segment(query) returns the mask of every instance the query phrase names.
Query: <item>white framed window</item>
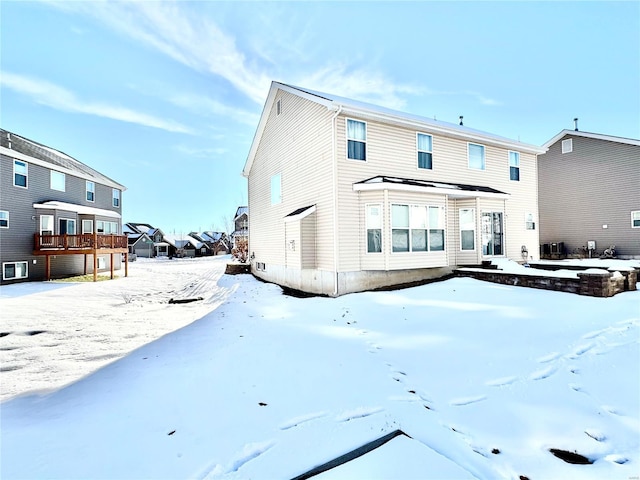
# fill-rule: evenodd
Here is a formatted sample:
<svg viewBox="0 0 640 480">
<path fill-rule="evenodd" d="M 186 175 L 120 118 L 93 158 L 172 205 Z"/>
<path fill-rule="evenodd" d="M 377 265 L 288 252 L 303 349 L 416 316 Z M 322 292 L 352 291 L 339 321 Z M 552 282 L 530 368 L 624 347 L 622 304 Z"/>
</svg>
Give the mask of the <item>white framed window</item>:
<svg viewBox="0 0 640 480">
<path fill-rule="evenodd" d="M 17 279 L 28 278 L 28 262 L 24 261 L 18 262 L 7 262 L 2 264 L 3 268 L 3 280 L 8 280 Z"/>
<path fill-rule="evenodd" d="M 631 224 L 632 228 L 640 228 L 640 210 L 636 211 L 632 211 L 631 214 Z"/>
<path fill-rule="evenodd" d="M 470 169 L 481 170 L 485 170 L 485 148 L 483 145 L 468 143 L 468 166 Z"/>
<path fill-rule="evenodd" d="M 118 234 L 118 222 L 103 221 L 99 220 L 96 223 L 96 232 L 102 234 Z"/>
<path fill-rule="evenodd" d="M 271 177 L 271 204 L 273 205 L 278 204 L 282 202 L 281 176 L 281 174 L 276 174 Z"/>
<path fill-rule="evenodd" d="M 56 190 L 64 192 L 65 190 L 66 175 L 64 173 L 52 170 L 50 172 L 50 189 Z"/>
<path fill-rule="evenodd" d="M 535 230 L 535 217 L 533 213 L 525 213 L 525 229 L 528 230 Z"/>
<path fill-rule="evenodd" d="M 86 200 L 90 202 L 95 202 L 95 183 L 91 181 L 86 181 Z"/>
<path fill-rule="evenodd" d="M 470 208 L 468 209 L 459 209 L 460 246 L 461 251 L 475 251 L 476 226 L 475 213 L 475 208 Z"/>
<path fill-rule="evenodd" d="M 28 188 L 28 163 L 17 160 L 14 160 L 14 186 L 24 188 Z"/>
<path fill-rule="evenodd" d="M 120 207 L 120 191 L 117 189 L 112 189 L 112 206 L 118 208 Z"/>
<path fill-rule="evenodd" d="M 54 235 L 54 215 L 40 215 L 40 235 Z"/>
<path fill-rule="evenodd" d="M 569 153 L 573 152 L 573 148 L 572 139 L 566 139 L 562 141 L 561 146 L 562 154 Z"/>
<path fill-rule="evenodd" d="M 101 270 L 106 269 L 106 261 L 105 257 L 101 256 L 100 255 L 97 259 L 97 266 L 98 270 Z"/>
<path fill-rule="evenodd" d="M 520 157 L 519 152 L 509 151 L 509 162 L 510 176 L 510 180 L 515 181 L 520 181 Z"/>
<path fill-rule="evenodd" d="M 59 218 L 59 235 L 76 235 L 76 220 L 67 218 Z"/>
<path fill-rule="evenodd" d="M 89 233 L 93 233 L 93 220 L 89 220 L 86 219 L 82 220 L 82 233 L 85 234 Z"/>
<path fill-rule="evenodd" d="M 366 224 L 367 246 L 367 253 L 382 253 L 382 208 L 381 204 L 370 204 L 366 206 Z"/>
<path fill-rule="evenodd" d="M 7 211 L 0 211 L 0 228 L 9 228 L 9 212 Z"/>
<path fill-rule="evenodd" d="M 443 251 L 445 246 L 445 214 L 444 207 L 436 206 L 412 205 L 392 204 L 392 252 L 412 252 Z"/>
<path fill-rule="evenodd" d="M 417 133 L 417 152 L 418 168 L 425 169 L 432 169 L 432 136 L 427 134 Z"/>
<path fill-rule="evenodd" d="M 347 133 L 347 158 L 353 160 L 366 161 L 366 123 L 359 121 L 350 119 L 346 119 Z"/>
</svg>

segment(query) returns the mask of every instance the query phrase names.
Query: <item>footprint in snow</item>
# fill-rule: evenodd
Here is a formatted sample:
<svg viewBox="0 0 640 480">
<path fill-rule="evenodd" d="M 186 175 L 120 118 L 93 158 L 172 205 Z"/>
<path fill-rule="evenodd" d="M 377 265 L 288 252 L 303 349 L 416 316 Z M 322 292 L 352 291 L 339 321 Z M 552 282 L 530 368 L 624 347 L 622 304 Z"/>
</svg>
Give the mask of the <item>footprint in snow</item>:
<svg viewBox="0 0 640 480">
<path fill-rule="evenodd" d="M 381 412 L 385 409 L 381 407 L 361 407 L 356 409 L 349 411 L 344 412 L 336 417 L 336 421 L 340 422 L 344 422 L 367 417 Z"/>
<path fill-rule="evenodd" d="M 464 397 L 451 400 L 449 403 L 452 406 L 463 406 L 479 402 L 487 399 L 487 395 L 477 395 L 479 396 L 468 397 Z"/>
<path fill-rule="evenodd" d="M 513 383 L 519 378 L 516 376 L 506 376 L 508 377 L 503 377 L 492 380 L 485 382 L 485 385 L 494 387 L 498 387 L 508 385 Z"/>
<path fill-rule="evenodd" d="M 573 359 L 575 359 L 581 356 L 585 353 L 593 349 L 596 345 L 595 343 L 590 343 L 579 346 L 575 349 L 573 353 L 568 356 L 568 358 Z"/>
<path fill-rule="evenodd" d="M 552 353 L 544 356 L 537 359 L 538 364 L 539 363 L 548 363 L 557 359 L 561 356 L 559 353 L 555 352 Z"/>
<path fill-rule="evenodd" d="M 327 412 L 316 412 L 292 418 L 284 422 L 279 426 L 280 430 L 287 430 L 305 423 L 309 422 L 313 420 L 327 416 Z"/>
<path fill-rule="evenodd" d="M 539 380 L 545 379 L 549 377 L 554 374 L 557 370 L 557 367 L 556 367 L 551 366 L 544 369 L 533 372 L 529 377 L 530 380 L 538 381 Z"/>
</svg>

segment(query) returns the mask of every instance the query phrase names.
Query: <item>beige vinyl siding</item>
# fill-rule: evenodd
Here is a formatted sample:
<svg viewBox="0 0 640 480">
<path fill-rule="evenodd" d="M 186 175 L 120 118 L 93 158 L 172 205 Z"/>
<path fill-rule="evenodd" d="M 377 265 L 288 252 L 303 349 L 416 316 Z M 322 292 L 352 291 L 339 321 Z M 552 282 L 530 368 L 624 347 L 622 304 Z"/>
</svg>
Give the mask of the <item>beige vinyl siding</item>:
<svg viewBox="0 0 640 480">
<path fill-rule="evenodd" d="M 353 184 L 378 175 L 486 186 L 510 194 L 509 201 L 498 201 L 499 210 L 505 212 L 505 231 L 508 225 L 505 241 L 507 256 L 519 261 L 521 244 L 529 245 L 529 253 L 537 252 L 537 230 L 525 232 L 524 217 L 526 211 L 531 211 L 537 218 L 537 180 L 535 155 L 520 152 L 520 182 L 510 181 L 509 170 L 509 150 L 517 151 L 478 141 L 472 142 L 485 146 L 485 171 L 468 169 L 467 141 L 430 132 L 424 129 L 419 130 L 341 115 L 337 122 L 337 150 L 339 221 L 339 271 L 359 270 L 361 259 L 366 257 L 362 239 L 364 232 L 362 201 L 358 199 L 358 193 L 353 191 Z M 346 118 L 367 121 L 367 162 L 346 159 Z M 433 138 L 433 170 L 417 169 L 416 132 L 431 134 Z M 448 229 L 447 236 L 447 252 L 451 257 L 450 262 L 455 261 L 450 236 L 455 223 L 451 216 L 451 204 L 447 210 Z M 410 261 L 395 259 L 388 268 L 419 268 Z M 389 239 L 384 237 L 383 241 L 387 247 Z M 483 207 L 490 204 L 483 199 Z M 388 211 L 384 219 L 388 221 Z M 367 259 L 367 263 L 374 261 Z"/>
<path fill-rule="evenodd" d="M 250 253 L 255 253 L 255 261 L 268 264 L 285 265 L 285 234 L 284 217 L 299 208 L 316 204 L 317 210 L 313 216 L 317 223 L 316 228 L 317 235 L 315 256 L 317 268 L 331 270 L 333 266 L 333 190 L 331 113 L 325 107 L 280 90 L 276 98 L 281 99 L 282 113 L 276 116 L 276 102 L 274 102 L 261 138 L 251 170 L 248 185 L 250 210 L 249 221 Z M 282 203 L 271 205 L 271 176 L 281 173 Z"/>
<path fill-rule="evenodd" d="M 640 229 L 631 229 L 631 210 L 640 210 L 640 146 L 580 136 L 566 135 L 550 146 L 547 153 L 539 157 L 540 243 L 564 242 L 570 254 L 576 253 L 591 240 L 596 241 L 597 252 L 601 252 L 610 245 L 615 245 L 618 255 L 640 255 Z M 561 142 L 568 137 L 573 139 L 573 149 L 571 153 L 561 154 Z"/>
<path fill-rule="evenodd" d="M 450 231 L 453 232 L 450 236 L 448 245 L 451 262 L 457 265 L 472 265 L 479 264 L 481 260 L 482 249 L 480 233 L 481 229 L 481 224 L 480 203 L 479 199 L 466 199 L 462 200 L 449 201 L 449 217 L 451 226 Z M 475 217 L 475 223 L 474 250 L 461 250 L 460 225 L 460 209 L 474 209 Z"/>
<path fill-rule="evenodd" d="M 315 212 L 300 220 L 301 250 L 301 267 L 304 269 L 311 269 L 316 268 L 317 218 Z"/>
<path fill-rule="evenodd" d="M 285 223 L 285 263 L 286 267 L 301 268 L 301 249 L 300 221 L 290 221 Z"/>
</svg>

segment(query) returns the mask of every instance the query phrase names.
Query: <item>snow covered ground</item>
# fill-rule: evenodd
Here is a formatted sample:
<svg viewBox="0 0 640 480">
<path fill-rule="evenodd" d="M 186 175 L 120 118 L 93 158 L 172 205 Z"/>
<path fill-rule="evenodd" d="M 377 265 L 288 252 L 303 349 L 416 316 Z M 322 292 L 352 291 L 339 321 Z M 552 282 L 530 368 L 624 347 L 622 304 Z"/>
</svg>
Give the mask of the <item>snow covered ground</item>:
<svg viewBox="0 0 640 480">
<path fill-rule="evenodd" d="M 132 262 L 128 279 L 82 284 L 33 283 L 2 287 L 0 302 L 2 319 L 0 357 L 1 478 L 190 479 L 285 479 L 294 477 L 397 429 L 407 433 L 371 452 L 315 478 L 514 479 L 630 479 L 640 475 L 640 291 L 622 293 L 606 299 L 500 285 L 459 278 L 403 290 L 354 294 L 336 298 L 296 298 L 283 295 L 279 287 L 259 282 L 249 275 L 223 276 L 227 258 Z M 550 448 L 576 452 L 594 462 L 587 465 L 572 465 L 551 455 Z M 204 301 L 170 306 L 169 298 L 203 297 Z"/>
</svg>

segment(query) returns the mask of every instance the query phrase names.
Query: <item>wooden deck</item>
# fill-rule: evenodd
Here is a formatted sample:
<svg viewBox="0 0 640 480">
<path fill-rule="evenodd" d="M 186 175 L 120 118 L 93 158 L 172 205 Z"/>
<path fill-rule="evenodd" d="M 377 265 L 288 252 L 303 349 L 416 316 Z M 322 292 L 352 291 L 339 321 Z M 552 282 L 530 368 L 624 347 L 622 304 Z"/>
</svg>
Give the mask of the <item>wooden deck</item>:
<svg viewBox="0 0 640 480">
<path fill-rule="evenodd" d="M 124 254 L 125 276 L 128 276 L 128 243 L 126 235 L 101 234 L 92 233 L 88 234 L 65 235 L 34 234 L 34 255 L 45 256 L 46 279 L 50 281 L 50 268 L 51 256 L 64 255 L 85 255 L 84 274 L 87 275 L 89 255 L 93 256 L 93 273 L 94 281 L 97 281 L 97 259 L 98 255 L 110 254 L 111 258 L 110 265 L 112 279 L 114 275 L 114 254 Z"/>
</svg>

